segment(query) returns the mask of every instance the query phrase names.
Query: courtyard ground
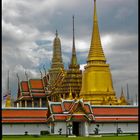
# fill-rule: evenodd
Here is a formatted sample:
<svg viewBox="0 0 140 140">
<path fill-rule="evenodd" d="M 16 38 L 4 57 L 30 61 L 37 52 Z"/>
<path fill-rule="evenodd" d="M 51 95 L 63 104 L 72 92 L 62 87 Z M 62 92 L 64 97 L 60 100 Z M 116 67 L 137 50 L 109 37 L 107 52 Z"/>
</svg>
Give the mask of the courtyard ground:
<svg viewBox="0 0 140 140">
<path fill-rule="evenodd" d="M 129 136 L 109 136 L 95 137 L 89 136 L 91 137 L 74 137 L 58 136 L 37 136 L 39 137 L 35 136 L 4 136 L 3 135 L 2 140 L 88 140 L 86 139 L 91 140 L 138 140 L 138 135 L 131 136 L 131 135 Z"/>
</svg>

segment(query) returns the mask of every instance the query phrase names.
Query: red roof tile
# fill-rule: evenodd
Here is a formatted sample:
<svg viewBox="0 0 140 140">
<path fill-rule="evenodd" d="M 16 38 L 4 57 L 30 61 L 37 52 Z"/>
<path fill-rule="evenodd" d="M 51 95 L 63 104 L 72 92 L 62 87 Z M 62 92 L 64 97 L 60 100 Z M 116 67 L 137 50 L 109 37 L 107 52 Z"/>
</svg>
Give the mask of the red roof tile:
<svg viewBox="0 0 140 140">
<path fill-rule="evenodd" d="M 30 79 L 29 82 L 32 89 L 43 89 L 43 83 L 41 79 Z"/>
<path fill-rule="evenodd" d="M 129 108 L 125 107 L 127 108 L 121 107 L 122 108 L 117 107 L 119 108 L 115 107 L 104 107 L 100 108 L 96 107 L 98 108 L 94 107 L 93 108 L 93 113 L 95 116 L 100 115 L 138 115 L 138 108 Z"/>
<path fill-rule="evenodd" d="M 116 117 L 111 118 L 107 117 L 106 118 L 102 117 L 98 118 L 99 117 L 95 117 L 95 121 L 98 122 L 107 122 L 105 121 L 110 122 L 118 122 L 123 121 L 121 122 L 128 121 L 138 121 L 138 117 L 136 118 L 126 117 L 120 118 L 122 117 L 118 118 L 120 117 L 114 118 Z"/>
<path fill-rule="evenodd" d="M 32 118 L 37 117 L 46 117 L 47 113 L 48 115 L 48 110 L 47 109 L 45 110 L 46 109 L 42 110 L 36 109 L 38 110 L 32 109 L 34 110 L 28 109 L 14 109 L 16 110 L 10 109 L 6 109 L 8 110 L 5 109 L 3 110 L 2 111 L 2 117 L 9 117 L 13 118 L 14 117 L 26 117 L 24 118 L 30 117 L 34 117 Z"/>
<path fill-rule="evenodd" d="M 19 120 L 14 119 L 14 120 L 9 119 L 7 120 L 2 120 L 2 123 L 45 123 L 46 121 L 46 119 L 41 119 L 43 120 L 37 119 L 36 120 L 30 119 L 26 120 L 28 119 L 17 119 Z"/>
<path fill-rule="evenodd" d="M 54 116 L 54 120 L 60 121 L 61 120 L 66 120 L 68 118 L 65 116 Z"/>
<path fill-rule="evenodd" d="M 54 113 L 63 113 L 62 109 L 61 104 L 54 104 L 52 105 L 51 106 L 53 114 Z"/>
<path fill-rule="evenodd" d="M 76 121 L 87 121 L 88 119 L 83 115 L 75 115 L 73 116 L 72 116 L 71 120 Z"/>
<path fill-rule="evenodd" d="M 22 80 L 21 85 L 22 92 L 29 92 L 28 81 L 23 81 Z"/>
</svg>

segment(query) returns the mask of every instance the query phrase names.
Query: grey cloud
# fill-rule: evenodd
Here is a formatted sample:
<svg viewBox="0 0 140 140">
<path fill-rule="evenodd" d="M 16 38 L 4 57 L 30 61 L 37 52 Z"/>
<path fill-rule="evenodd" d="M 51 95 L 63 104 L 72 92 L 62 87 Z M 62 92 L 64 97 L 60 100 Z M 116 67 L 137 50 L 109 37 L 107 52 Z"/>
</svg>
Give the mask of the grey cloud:
<svg viewBox="0 0 140 140">
<path fill-rule="evenodd" d="M 87 1 L 83 0 L 73 0 L 69 1 L 63 0 L 29 0 L 31 1 L 26 0 L 22 1 L 14 0 L 3 0 L 2 13 L 3 22 L 2 29 L 2 77 L 3 89 L 4 91 L 6 80 L 6 72 L 9 68 L 11 71 L 11 80 L 16 82 L 11 83 L 12 92 L 15 96 L 17 85 L 16 83 L 17 79 L 14 75 L 17 71 L 21 75 L 21 79 L 25 78 L 23 70 L 28 70 L 31 77 L 39 76 L 39 69 L 45 64 L 48 69 L 50 67 L 50 63 L 52 56 L 52 46 L 53 40 L 55 36 L 55 31 L 57 28 L 61 42 L 63 59 L 66 68 L 70 61 L 72 42 L 72 15 L 75 14 L 75 26 L 76 48 L 78 59 L 79 64 L 85 64 L 89 49 L 92 30 L 93 10 L 93 1 L 91 0 Z M 137 94 L 137 71 L 138 67 L 137 62 L 137 58 L 138 42 L 137 38 L 138 22 L 138 0 L 116 0 L 118 1 L 110 0 L 97 0 L 97 11 L 99 22 L 100 33 L 103 38 L 106 35 L 110 35 L 113 39 L 111 43 L 106 45 L 103 44 L 104 51 L 107 58 L 107 61 L 110 65 L 111 71 L 113 76 L 113 80 L 116 80 L 115 85 L 114 83 L 118 96 L 120 92 L 120 84 L 126 85 L 126 82 L 130 83 L 131 92 L 133 89 Z M 81 48 L 81 41 L 85 42 L 85 49 Z"/>
</svg>

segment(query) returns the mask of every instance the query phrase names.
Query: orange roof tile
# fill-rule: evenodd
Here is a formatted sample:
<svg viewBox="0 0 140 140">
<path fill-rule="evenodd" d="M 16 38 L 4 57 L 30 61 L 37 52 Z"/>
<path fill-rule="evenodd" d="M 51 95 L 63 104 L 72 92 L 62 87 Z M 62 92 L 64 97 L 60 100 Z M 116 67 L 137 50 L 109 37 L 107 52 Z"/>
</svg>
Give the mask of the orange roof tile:
<svg viewBox="0 0 140 140">
<path fill-rule="evenodd" d="M 17 119 L 19 120 L 14 119 L 14 120 L 9 119 L 7 120 L 2 120 L 2 123 L 45 123 L 46 121 L 46 119 L 41 119 L 43 120 L 37 119 L 36 120 L 30 119 L 26 120 L 28 119 Z"/>
<path fill-rule="evenodd" d="M 30 79 L 29 82 L 32 89 L 43 89 L 43 83 L 41 79 Z"/>
<path fill-rule="evenodd" d="M 53 114 L 54 113 L 63 113 L 62 109 L 61 104 L 54 104 L 52 105 L 51 106 Z"/>
<path fill-rule="evenodd" d="M 22 81 L 21 84 L 21 88 L 23 92 L 29 92 L 28 81 Z"/>
<path fill-rule="evenodd" d="M 6 109 L 2 110 L 2 117 L 12 117 L 10 118 L 17 117 L 27 117 L 25 118 L 30 117 L 34 117 L 32 118 L 37 117 L 46 117 L 48 113 L 48 110 L 46 109 L 47 110 L 43 109 L 45 110 L 40 110 L 36 109 L 38 110 L 32 109 L 34 110 L 30 109 L 14 109 L 16 110 L 10 109 Z"/>
<path fill-rule="evenodd" d="M 87 121 L 88 119 L 83 116 L 85 115 L 76 115 L 72 116 L 71 120 L 82 121 Z"/>
<path fill-rule="evenodd" d="M 107 117 L 109 118 L 105 118 L 103 117 L 101 118 L 95 117 L 95 121 L 97 122 L 101 121 L 99 122 L 104 121 L 106 121 L 113 122 L 111 121 L 116 122 L 124 121 L 122 122 L 127 121 L 138 121 L 138 118 L 125 117 L 121 118 L 117 117 L 117 120 L 115 117 L 111 118 Z"/>
<path fill-rule="evenodd" d="M 68 118 L 65 116 L 54 116 L 54 120 L 59 120 L 57 121 L 62 120 L 66 120 Z"/>
<path fill-rule="evenodd" d="M 93 113 L 95 116 L 100 115 L 138 115 L 138 108 L 129 108 L 125 107 L 127 108 L 122 107 L 120 108 L 114 107 L 110 108 L 112 107 L 108 107 L 104 108 L 106 107 L 100 108 L 93 107 Z"/>
</svg>

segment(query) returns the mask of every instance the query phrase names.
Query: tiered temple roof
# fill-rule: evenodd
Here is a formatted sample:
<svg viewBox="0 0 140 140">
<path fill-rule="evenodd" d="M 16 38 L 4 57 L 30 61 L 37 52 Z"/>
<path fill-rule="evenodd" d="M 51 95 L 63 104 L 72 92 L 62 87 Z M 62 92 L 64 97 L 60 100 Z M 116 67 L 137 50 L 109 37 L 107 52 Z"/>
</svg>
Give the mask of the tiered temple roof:
<svg viewBox="0 0 140 140">
<path fill-rule="evenodd" d="M 78 100 L 63 100 L 60 102 L 49 102 L 48 108 L 6 108 L 2 109 L 2 123 L 47 123 L 55 121 L 89 121 L 94 123 L 99 122 L 138 122 L 138 107 L 136 106 L 94 106 L 92 105 L 88 102 L 82 102 L 84 101 L 80 99 Z"/>
</svg>

